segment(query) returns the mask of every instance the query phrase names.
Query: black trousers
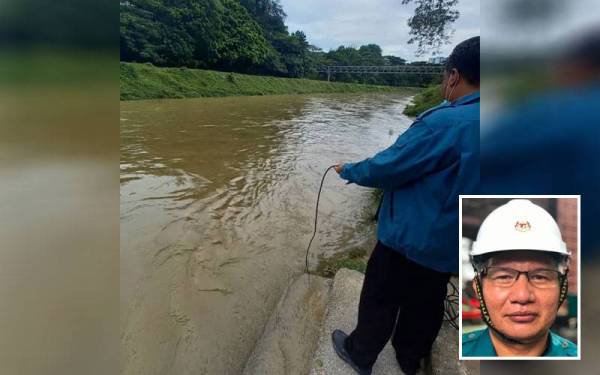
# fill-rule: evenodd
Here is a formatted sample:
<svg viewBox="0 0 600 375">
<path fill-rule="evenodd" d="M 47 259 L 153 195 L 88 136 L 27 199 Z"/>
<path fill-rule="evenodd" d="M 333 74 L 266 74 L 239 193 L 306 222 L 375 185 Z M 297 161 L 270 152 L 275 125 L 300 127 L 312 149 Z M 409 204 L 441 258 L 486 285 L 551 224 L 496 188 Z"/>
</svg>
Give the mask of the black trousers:
<svg viewBox="0 0 600 375">
<path fill-rule="evenodd" d="M 402 254 L 378 242 L 369 259 L 360 298 L 357 326 L 346 341 L 346 348 L 354 362 L 362 367 L 371 367 L 375 362 L 378 355 L 391 337 L 398 361 L 402 363 L 408 360 L 420 359 L 428 355 L 441 326 L 444 312 L 444 303 L 450 274 L 437 272 L 409 260 Z"/>
</svg>

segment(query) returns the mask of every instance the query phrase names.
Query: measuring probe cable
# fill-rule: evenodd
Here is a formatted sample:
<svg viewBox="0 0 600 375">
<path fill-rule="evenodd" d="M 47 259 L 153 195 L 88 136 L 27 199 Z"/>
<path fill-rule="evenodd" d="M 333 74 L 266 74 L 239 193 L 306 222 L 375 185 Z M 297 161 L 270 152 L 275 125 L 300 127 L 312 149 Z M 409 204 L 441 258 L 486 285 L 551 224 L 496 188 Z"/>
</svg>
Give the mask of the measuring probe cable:
<svg viewBox="0 0 600 375">
<path fill-rule="evenodd" d="M 308 282 L 310 287 L 310 280 L 309 265 L 308 260 L 310 248 L 315 237 L 317 232 L 318 210 L 321 193 L 323 186 L 325 178 L 330 170 L 334 169 L 336 165 L 332 165 L 327 168 L 322 177 L 317 197 L 315 212 L 314 226 L 314 230 L 306 251 L 305 264 L 305 269 L 308 276 Z"/>
</svg>

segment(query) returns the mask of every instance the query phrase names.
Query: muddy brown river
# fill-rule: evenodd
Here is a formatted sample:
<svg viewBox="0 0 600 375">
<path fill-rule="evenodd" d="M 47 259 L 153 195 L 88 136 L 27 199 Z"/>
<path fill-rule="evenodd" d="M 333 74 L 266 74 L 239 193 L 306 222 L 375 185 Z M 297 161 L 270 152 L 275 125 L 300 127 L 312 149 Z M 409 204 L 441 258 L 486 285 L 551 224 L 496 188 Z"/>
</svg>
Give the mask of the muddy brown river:
<svg viewBox="0 0 600 375">
<path fill-rule="evenodd" d="M 328 166 L 340 161 L 360 160 L 391 144 L 412 122 L 401 113 L 411 96 L 401 93 L 369 94 L 214 98 L 121 102 L 121 374 L 240 374 L 270 314 L 290 279 L 304 270 L 305 249 L 312 233 L 316 195 L 322 174 Z M 320 203 L 319 229 L 311 251 L 310 264 L 313 270 L 318 264 L 318 257 L 370 246 L 374 243 L 373 194 L 370 189 L 345 184 L 332 170 L 326 179 Z"/>
</svg>

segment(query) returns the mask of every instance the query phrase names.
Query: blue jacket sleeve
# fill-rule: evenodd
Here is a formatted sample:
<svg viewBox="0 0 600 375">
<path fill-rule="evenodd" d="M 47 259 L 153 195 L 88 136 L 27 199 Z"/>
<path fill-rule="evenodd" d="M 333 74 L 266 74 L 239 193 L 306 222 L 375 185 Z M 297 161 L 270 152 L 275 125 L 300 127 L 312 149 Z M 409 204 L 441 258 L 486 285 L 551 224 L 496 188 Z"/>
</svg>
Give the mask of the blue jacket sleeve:
<svg viewBox="0 0 600 375">
<path fill-rule="evenodd" d="M 445 167 L 457 159 L 454 150 L 454 142 L 448 129 L 432 129 L 422 121 L 418 121 L 399 137 L 393 145 L 372 157 L 356 163 L 345 163 L 340 175 L 349 182 L 368 187 L 381 188 L 385 190 L 395 189 Z"/>
</svg>

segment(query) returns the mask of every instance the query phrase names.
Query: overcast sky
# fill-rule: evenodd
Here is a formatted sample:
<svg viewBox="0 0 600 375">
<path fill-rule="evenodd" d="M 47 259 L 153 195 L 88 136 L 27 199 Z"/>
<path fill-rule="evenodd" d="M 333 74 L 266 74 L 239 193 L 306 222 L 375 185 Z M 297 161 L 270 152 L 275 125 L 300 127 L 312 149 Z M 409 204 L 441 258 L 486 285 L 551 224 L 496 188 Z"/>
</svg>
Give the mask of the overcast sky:
<svg viewBox="0 0 600 375">
<path fill-rule="evenodd" d="M 402 0 L 280 0 L 281 4 L 288 17 L 286 23 L 290 32 L 301 30 L 306 33 L 309 43 L 325 50 L 336 49 L 341 45 L 357 47 L 371 43 L 378 44 L 382 49 L 384 55 L 393 55 L 404 58 L 410 61 L 425 60 L 432 55 L 428 54 L 418 58 L 414 55 L 416 45 L 407 45 L 409 29 L 406 21 L 414 14 L 414 5 L 402 5 Z M 449 45 L 442 47 L 440 56 L 448 56 L 454 45 L 465 39 L 480 34 L 479 5 L 480 0 L 460 0 L 457 7 L 460 12 L 460 16 L 453 26 L 455 33 Z"/>
</svg>

